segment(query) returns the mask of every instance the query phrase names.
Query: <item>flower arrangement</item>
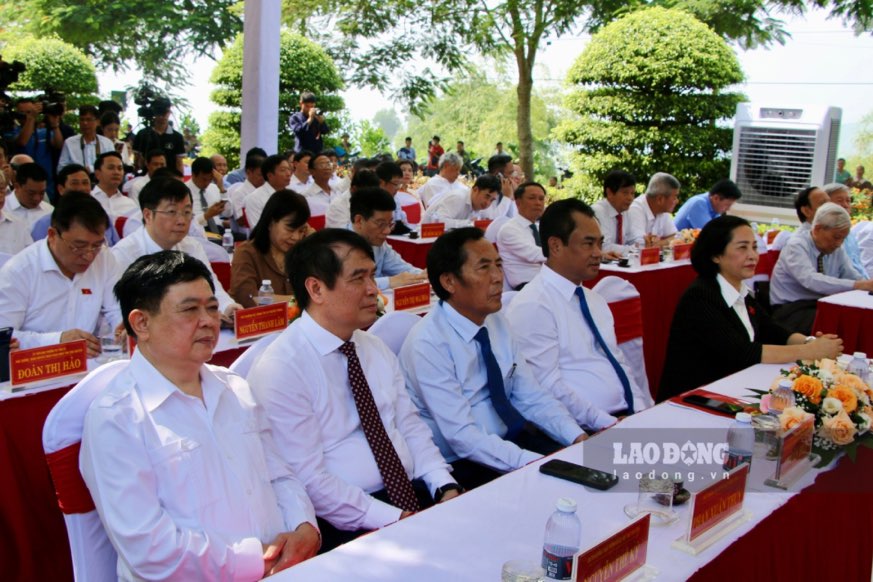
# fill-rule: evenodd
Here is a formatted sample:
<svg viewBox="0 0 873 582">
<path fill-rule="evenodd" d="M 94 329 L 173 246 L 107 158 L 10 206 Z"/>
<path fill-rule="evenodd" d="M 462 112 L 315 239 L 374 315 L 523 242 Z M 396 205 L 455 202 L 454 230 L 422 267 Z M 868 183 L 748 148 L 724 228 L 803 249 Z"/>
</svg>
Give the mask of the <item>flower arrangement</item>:
<svg viewBox="0 0 873 582">
<path fill-rule="evenodd" d="M 670 240 L 671 246 L 682 244 L 694 243 L 699 234 L 701 229 L 684 229 L 677 232 L 672 241 Z"/>
<path fill-rule="evenodd" d="M 824 359 L 810 363 L 799 361 L 790 369 L 781 371 L 781 375 L 775 379 L 769 390 L 753 390 L 760 399 L 759 410 L 763 413 L 769 412 L 772 393 L 782 380 L 789 379 L 795 398 L 795 406 L 784 409 L 779 416 L 782 431 L 787 431 L 810 416 L 814 417 L 813 451 L 822 457 L 819 466 L 827 465 L 839 452 L 844 451 L 853 461 L 858 446 L 873 447 L 873 434 L 870 429 L 873 418 L 873 391 L 859 376 L 843 371 L 834 360 Z"/>
</svg>

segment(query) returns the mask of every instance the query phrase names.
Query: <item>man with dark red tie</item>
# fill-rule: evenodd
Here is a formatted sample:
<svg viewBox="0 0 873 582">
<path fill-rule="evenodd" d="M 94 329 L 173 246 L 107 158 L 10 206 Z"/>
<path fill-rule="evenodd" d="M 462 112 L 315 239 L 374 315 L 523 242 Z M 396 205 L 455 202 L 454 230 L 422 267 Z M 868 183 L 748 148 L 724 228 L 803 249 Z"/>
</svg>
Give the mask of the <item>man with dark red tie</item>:
<svg viewBox="0 0 873 582">
<path fill-rule="evenodd" d="M 634 199 L 636 192 L 636 179 L 632 174 L 621 170 L 613 170 L 607 174 L 604 180 L 604 197 L 594 203 L 592 207 L 604 237 L 603 250 L 607 258 L 618 258 L 626 253 L 631 243 L 630 236 L 630 224 L 628 218 L 628 211 Z"/>
<path fill-rule="evenodd" d="M 299 242 L 287 257 L 286 269 L 303 315 L 278 337 L 254 365 L 248 378 L 256 397 L 265 410 L 280 450 L 306 487 L 316 509 L 326 551 L 365 532 L 388 525 L 434 503 L 457 496 L 461 489 L 449 474 L 450 468 L 433 442 L 432 435 L 407 395 L 397 358 L 380 339 L 361 330 L 375 322 L 378 288 L 374 281 L 375 268 L 372 247 L 355 232 L 327 228 Z"/>
</svg>

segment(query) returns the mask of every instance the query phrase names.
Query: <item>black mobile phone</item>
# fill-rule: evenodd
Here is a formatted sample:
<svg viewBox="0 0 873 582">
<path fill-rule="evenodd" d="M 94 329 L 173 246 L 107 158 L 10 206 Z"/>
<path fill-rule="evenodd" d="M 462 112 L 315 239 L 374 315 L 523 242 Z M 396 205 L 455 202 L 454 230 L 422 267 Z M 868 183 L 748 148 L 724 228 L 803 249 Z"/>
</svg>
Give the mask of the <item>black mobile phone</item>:
<svg viewBox="0 0 873 582">
<path fill-rule="evenodd" d="M 692 394 L 682 398 L 683 401 L 693 405 L 733 417 L 738 412 L 742 411 L 744 407 L 724 401 L 706 397 L 698 394 Z"/>
<path fill-rule="evenodd" d="M 8 327 L 0 329 L 0 382 L 6 382 L 10 380 L 9 358 L 10 346 L 12 336 L 13 328 Z"/>
<path fill-rule="evenodd" d="M 609 473 L 602 471 L 593 469 L 562 460 L 554 459 L 543 464 L 538 468 L 541 473 L 591 487 L 600 490 L 607 490 L 616 485 L 619 481 L 618 477 Z"/>
</svg>

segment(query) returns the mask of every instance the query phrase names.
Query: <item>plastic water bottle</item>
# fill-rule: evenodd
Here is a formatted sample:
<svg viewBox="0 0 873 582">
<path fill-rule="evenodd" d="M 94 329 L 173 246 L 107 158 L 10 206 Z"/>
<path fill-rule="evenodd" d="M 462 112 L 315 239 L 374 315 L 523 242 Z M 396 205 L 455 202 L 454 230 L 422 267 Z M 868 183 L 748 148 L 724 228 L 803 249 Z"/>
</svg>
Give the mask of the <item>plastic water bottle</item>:
<svg viewBox="0 0 873 582">
<path fill-rule="evenodd" d="M 270 280 L 268 279 L 263 280 L 256 299 L 256 303 L 258 306 L 269 305 L 274 302 L 274 291 Z"/>
<path fill-rule="evenodd" d="M 847 368 L 848 372 L 856 375 L 866 383 L 870 384 L 869 364 L 865 352 L 855 352 L 852 359 Z"/>
<path fill-rule="evenodd" d="M 772 392 L 769 407 L 772 414 L 779 415 L 782 411 L 795 405 L 796 400 L 792 386 L 792 381 L 785 379 L 780 381 L 776 389 Z"/>
<path fill-rule="evenodd" d="M 222 245 L 228 254 L 228 255 L 232 255 L 234 250 L 234 239 L 230 228 L 226 228 L 222 235 Z"/>
<path fill-rule="evenodd" d="M 577 505 L 573 499 L 561 497 L 556 504 L 556 510 L 550 517 L 546 525 L 543 552 L 542 565 L 548 579 L 559 580 L 567 580 L 571 578 L 574 554 L 578 553 L 581 540 L 581 522 L 576 513 Z"/>
<path fill-rule="evenodd" d="M 754 430 L 751 424 L 751 415 L 747 413 L 741 412 L 736 414 L 734 423 L 729 428 L 727 437 L 728 453 L 722 468 L 729 471 L 743 463 L 751 464 L 753 454 L 755 438 Z"/>
</svg>

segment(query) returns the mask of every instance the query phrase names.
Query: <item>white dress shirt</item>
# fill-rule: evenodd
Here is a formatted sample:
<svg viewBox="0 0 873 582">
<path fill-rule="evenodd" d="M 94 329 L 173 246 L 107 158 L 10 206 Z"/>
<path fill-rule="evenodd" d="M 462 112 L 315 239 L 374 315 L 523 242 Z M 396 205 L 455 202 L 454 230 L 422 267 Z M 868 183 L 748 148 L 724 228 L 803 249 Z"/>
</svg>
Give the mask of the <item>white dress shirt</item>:
<svg viewBox="0 0 873 582">
<path fill-rule="evenodd" d="M 330 228 L 346 228 L 351 221 L 350 210 L 350 203 L 351 191 L 345 191 L 336 195 L 331 199 L 326 211 L 325 227 Z"/>
<path fill-rule="evenodd" d="M 654 215 L 648 203 L 646 195 L 640 195 L 633 202 L 627 213 L 630 223 L 630 239 L 626 244 L 643 243 L 645 235 L 650 234 L 655 235 L 661 238 L 673 236 L 677 231 L 670 214 L 666 212 Z"/>
<path fill-rule="evenodd" d="M 531 228 L 532 222 L 520 215 L 516 215 L 505 223 L 500 229 L 497 236 L 497 248 L 503 263 L 504 275 L 510 287 L 514 288 L 533 279 L 539 271 L 545 260 L 541 247 L 536 245 L 533 233 Z"/>
<path fill-rule="evenodd" d="M 104 247 L 84 273 L 77 273 L 71 279 L 62 273 L 48 247 L 48 240 L 44 239 L 28 247 L 10 259 L 0 271 L 0 327 L 13 327 L 15 337 L 20 340 L 23 349 L 60 343 L 61 332 L 73 329 L 79 329 L 95 334 L 101 314 L 114 329 L 122 320 L 119 306 L 111 290 L 120 276 L 117 263 L 109 250 Z"/>
<path fill-rule="evenodd" d="M 486 208 L 479 212 L 482 219 L 494 220 L 501 217 L 512 218 L 518 214 L 517 207 L 513 198 L 498 194 L 497 198 Z"/>
<path fill-rule="evenodd" d="M 241 220 L 243 211 L 245 198 L 257 188 L 247 179 L 245 181 L 233 184 L 227 189 L 228 198 L 233 209 L 233 215 L 236 220 Z"/>
<path fill-rule="evenodd" d="M 617 419 L 610 414 L 628 409 L 621 382 L 582 314 L 575 284 L 544 265 L 539 274 L 514 297 L 507 310 L 506 317 L 523 355 L 538 381 L 568 408 L 580 424 L 596 431 L 612 425 Z M 623 367 L 631 385 L 631 391 L 634 396 L 634 411 L 651 406 L 651 401 L 634 382 L 630 364 L 626 362 L 616 340 L 613 316 L 606 301 L 597 293 L 583 287 L 594 322 L 613 355 Z"/>
<path fill-rule="evenodd" d="M 112 227 L 119 217 L 133 218 L 142 221 L 142 216 L 141 211 L 136 202 L 125 196 L 119 190 L 110 196 L 98 186 L 95 186 L 91 193 L 94 198 L 98 200 L 106 212 L 110 219 Z"/>
<path fill-rule="evenodd" d="M 851 230 L 857 239 L 860 253 L 860 259 L 868 274 L 873 272 L 873 222 L 867 221 L 859 221 Z"/>
<path fill-rule="evenodd" d="M 257 400 L 264 408 L 272 426 L 279 449 L 305 485 L 318 515 L 340 529 L 348 530 L 380 528 L 399 519 L 402 510 L 369 496 L 385 486 L 364 432 L 348 379 L 347 358 L 337 349 L 345 342 L 323 328 L 305 312 L 301 318 L 293 323 L 268 348 L 253 367 L 248 379 Z M 359 330 L 351 337 L 386 431 L 408 476 L 424 480 L 432 494 L 439 487 L 453 482 L 446 463 L 433 443 L 431 432 L 419 417 L 405 390 L 397 358 L 379 338 Z"/>
<path fill-rule="evenodd" d="M 310 208 L 311 216 L 320 216 L 325 215 L 331 202 L 340 192 L 334 190 L 330 183 L 328 186 L 329 190 L 325 191 L 319 185 L 313 181 L 310 185 L 305 188 L 301 194 L 305 196 Z"/>
<path fill-rule="evenodd" d="M 111 250 L 119 266 L 120 273 L 124 272 L 135 260 L 143 256 L 160 252 L 164 250 L 151 238 L 144 226 L 120 240 Z M 215 295 L 219 303 L 219 309 L 223 312 L 231 305 L 235 303 L 223 287 L 213 271 L 209 260 L 200 242 L 187 235 L 170 250 L 179 251 L 193 257 L 203 263 L 209 271 L 215 288 Z M 207 244 L 215 244 L 207 241 Z"/>
<path fill-rule="evenodd" d="M 604 238 L 603 249 L 604 252 L 616 252 L 622 254 L 626 253 L 632 243 L 631 228 L 631 222 L 627 211 L 621 213 L 622 217 L 622 244 L 617 243 L 617 235 L 618 227 L 617 218 L 619 214 L 606 198 L 602 198 L 591 205 L 600 226 L 601 232 Z"/>
<path fill-rule="evenodd" d="M 7 194 L 4 208 L 4 212 L 8 212 L 10 216 L 19 220 L 24 223 L 30 232 L 35 222 L 44 216 L 53 212 L 54 207 L 43 199 L 37 207 L 32 209 L 26 208 L 20 204 L 13 190 Z"/>
<path fill-rule="evenodd" d="M 0 208 L 0 253 L 6 253 L 12 255 L 16 254 L 32 243 L 33 241 L 30 231 L 26 224 L 20 220 L 9 215 Z"/>
<path fill-rule="evenodd" d="M 62 148 L 57 168 L 58 173 L 64 166 L 71 164 L 78 164 L 84 166 L 88 173 L 93 173 L 96 159 L 99 155 L 108 152 L 115 152 L 113 141 L 97 133 L 95 141 L 82 143 L 83 137 L 80 133 L 70 137 L 65 140 Z"/>
<path fill-rule="evenodd" d="M 302 182 L 296 175 L 292 173 L 289 188 L 293 190 L 298 193 L 302 193 L 303 190 L 313 182 L 313 180 L 311 176 L 308 177 L 306 182 Z M 334 182 L 333 177 L 330 182 Z M 333 184 L 330 185 L 333 187 Z"/>
<path fill-rule="evenodd" d="M 276 190 L 266 180 L 263 185 L 257 188 L 245 197 L 244 202 L 244 207 L 246 216 L 250 229 L 254 229 L 260 219 L 262 213 L 265 206 L 269 199 Z"/>
<path fill-rule="evenodd" d="M 434 434 L 435 443 L 448 461 L 465 458 L 501 471 L 511 471 L 540 458 L 539 454 L 523 449 L 504 438 L 508 429 L 492 405 L 487 379 L 487 372 L 478 342 L 474 338 L 480 327 L 459 313 L 446 302 L 441 301 L 411 331 L 401 349 L 400 358 L 410 396 Z M 568 446 L 583 432 L 565 407 L 537 382 L 525 361 L 506 321 L 499 313 L 488 315 L 485 323 L 494 355 L 502 373 L 505 390 L 511 403 L 525 419 L 536 424 L 557 442 Z"/>
<path fill-rule="evenodd" d="M 416 193 L 426 209 L 445 194 L 452 192 L 463 193 L 471 190 L 464 183 L 457 179 L 453 182 L 450 182 L 438 174 L 432 177 L 423 185 L 419 188 Z"/>
<path fill-rule="evenodd" d="M 754 331 L 745 301 L 745 297 L 749 294 L 750 290 L 745 283 L 741 283 L 741 288 L 738 292 L 720 273 L 716 277 L 722 296 L 727 306 L 735 311 L 746 330 L 748 334 L 750 341 L 754 341 Z"/>
<path fill-rule="evenodd" d="M 204 226 L 208 223 L 204 215 L 207 208 L 203 208 L 200 197 L 200 193 L 201 189 L 195 185 L 193 179 L 186 183 L 191 193 L 192 199 L 192 211 L 194 214 L 194 218 L 197 223 Z M 206 201 L 207 207 L 214 205 L 222 200 L 222 196 L 218 187 L 214 182 L 210 182 L 203 190 L 204 197 Z M 226 206 L 220 216 L 229 218 L 232 212 L 232 207 Z M 217 216 L 213 218 L 220 226 L 220 220 Z"/>
<path fill-rule="evenodd" d="M 79 467 L 109 537 L 119 555 L 117 571 L 120 580 L 143 579 L 192 580 L 210 577 L 238 580 L 260 580 L 264 566 L 262 545 L 306 522 L 317 528 L 314 510 L 302 486 L 277 453 L 269 427 L 244 380 L 225 369 L 204 364 L 200 371 L 203 400 L 181 392 L 137 350 L 128 365 L 93 402 L 85 417 Z"/>
<path fill-rule="evenodd" d="M 471 198 L 472 194 L 470 190 L 462 191 L 451 191 L 444 194 L 434 201 L 427 209 L 423 222 L 427 223 L 442 222 L 449 229 L 471 226 L 473 221 L 481 218 L 480 212 L 473 210 Z"/>
<path fill-rule="evenodd" d="M 139 196 L 140 193 L 145 186 L 150 181 L 150 177 L 147 173 L 146 175 L 138 176 L 127 182 L 122 187 L 122 192 L 126 194 L 132 200 L 138 204 Z"/>
</svg>

